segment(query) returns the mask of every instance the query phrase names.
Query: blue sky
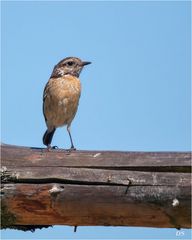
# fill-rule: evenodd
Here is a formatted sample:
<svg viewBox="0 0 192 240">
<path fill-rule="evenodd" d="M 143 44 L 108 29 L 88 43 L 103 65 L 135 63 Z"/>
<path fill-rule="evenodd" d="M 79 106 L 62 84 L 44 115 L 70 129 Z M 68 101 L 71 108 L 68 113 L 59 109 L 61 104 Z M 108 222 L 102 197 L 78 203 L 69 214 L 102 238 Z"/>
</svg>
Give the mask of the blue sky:
<svg viewBox="0 0 192 240">
<path fill-rule="evenodd" d="M 84 69 L 80 77 L 83 86 L 78 112 L 72 126 L 72 132 L 74 143 L 77 149 L 100 150 L 147 151 L 189 151 L 191 146 L 190 133 L 190 1 L 152 1 L 76 2 L 16 2 L 3 1 L 2 6 L 2 61 L 1 65 L 2 73 L 2 95 L 1 118 L 2 124 L 1 141 L 10 144 L 29 146 L 43 147 L 42 136 L 45 130 L 45 125 L 42 112 L 42 95 L 44 87 L 56 63 L 67 56 L 76 56 L 93 63 Z M 176 229 L 125 228 L 106 228 L 102 227 L 80 228 L 74 235 L 72 227 L 55 227 L 33 233 L 24 233 L 11 230 L 2 231 L 3 238 L 61 238 L 112 238 L 148 238 L 175 239 Z M 67 148 L 71 145 L 65 128 L 61 128 L 56 131 L 52 144 L 63 148 Z M 183 239 L 189 238 L 190 230 L 186 230 Z"/>
</svg>

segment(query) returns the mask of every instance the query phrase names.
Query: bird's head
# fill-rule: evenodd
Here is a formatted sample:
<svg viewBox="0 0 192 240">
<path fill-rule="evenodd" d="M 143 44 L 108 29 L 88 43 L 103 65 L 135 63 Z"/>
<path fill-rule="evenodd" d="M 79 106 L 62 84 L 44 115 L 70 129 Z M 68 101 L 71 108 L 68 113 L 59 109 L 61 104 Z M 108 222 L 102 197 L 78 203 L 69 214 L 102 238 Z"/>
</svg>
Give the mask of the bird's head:
<svg viewBox="0 0 192 240">
<path fill-rule="evenodd" d="M 59 62 L 54 68 L 52 73 L 51 78 L 57 77 L 61 77 L 68 74 L 76 77 L 80 77 L 79 76 L 84 66 L 89 64 L 92 62 L 82 61 L 81 59 L 74 57 L 67 57 Z"/>
</svg>

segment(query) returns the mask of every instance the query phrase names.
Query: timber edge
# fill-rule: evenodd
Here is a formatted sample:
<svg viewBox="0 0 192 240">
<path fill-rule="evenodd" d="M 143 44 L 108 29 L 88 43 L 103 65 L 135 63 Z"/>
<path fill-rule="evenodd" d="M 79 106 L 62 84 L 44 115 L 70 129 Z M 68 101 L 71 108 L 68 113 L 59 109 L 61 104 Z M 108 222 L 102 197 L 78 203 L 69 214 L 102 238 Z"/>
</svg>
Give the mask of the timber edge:
<svg viewBox="0 0 192 240">
<path fill-rule="evenodd" d="M 129 226 L 160 227 L 191 228 L 190 204 L 191 198 L 190 190 L 191 186 L 190 180 L 191 164 L 191 152 L 132 152 L 110 151 L 76 151 L 68 152 L 61 149 L 54 149 L 49 152 L 44 148 L 24 147 L 1 144 L 1 150 L 2 164 L 1 175 L 2 187 L 1 191 L 2 207 L 2 228 L 12 228 L 25 231 L 28 230 L 33 231 L 37 228 L 48 227 L 54 225 L 54 219 L 51 220 L 51 214 L 62 210 L 62 214 L 57 216 L 58 221 L 56 225 L 85 226 Z M 46 205 L 52 199 L 54 203 L 51 207 L 46 207 L 46 216 L 50 213 L 50 220 L 42 224 L 40 217 L 45 212 L 41 210 L 39 217 L 39 221 L 33 221 L 34 216 L 38 219 L 38 213 L 40 210 L 33 206 L 36 215 L 26 215 L 28 222 L 23 221 L 21 215 L 30 214 L 30 210 L 26 208 L 26 212 L 20 212 L 12 198 L 14 193 L 16 202 L 21 201 L 20 196 L 22 196 L 23 204 L 27 206 L 31 204 L 28 199 L 26 190 L 34 193 L 33 200 Z M 90 215 L 86 215 L 91 221 L 83 217 L 76 207 L 79 203 L 79 196 L 86 199 L 91 206 Z M 78 219 L 67 219 L 65 215 L 71 211 L 78 215 Z M 70 200 L 68 204 L 69 212 L 61 203 L 66 196 Z M 151 219 L 143 219 L 142 211 L 151 214 Z M 108 216 L 103 215 L 103 207 L 100 206 L 100 202 L 104 202 Z M 82 203 L 82 211 L 86 212 L 87 206 Z M 113 212 L 115 206 L 118 206 L 119 214 Z M 131 221 L 132 214 L 135 214 L 136 222 Z M 55 188 L 59 188 L 59 194 L 54 194 Z M 97 220 L 93 215 L 97 213 Z M 17 193 L 19 190 L 19 195 L 17 200 Z M 41 191 L 44 194 L 38 196 Z M 55 202 L 60 204 L 54 206 Z M 10 186 L 14 186 L 13 191 Z M 22 186 L 26 186 L 24 190 Z M 71 201 L 74 202 L 71 206 Z M 137 211 L 139 208 L 141 212 Z"/>
</svg>

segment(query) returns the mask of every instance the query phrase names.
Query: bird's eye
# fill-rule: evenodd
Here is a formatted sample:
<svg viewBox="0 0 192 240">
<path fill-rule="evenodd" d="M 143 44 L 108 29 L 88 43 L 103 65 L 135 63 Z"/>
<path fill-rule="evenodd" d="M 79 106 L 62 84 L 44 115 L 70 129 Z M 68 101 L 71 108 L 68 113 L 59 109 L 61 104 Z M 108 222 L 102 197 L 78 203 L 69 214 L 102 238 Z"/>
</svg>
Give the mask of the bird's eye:
<svg viewBox="0 0 192 240">
<path fill-rule="evenodd" d="M 68 67 L 69 66 L 71 66 L 75 63 L 71 61 L 67 62 Z"/>
</svg>

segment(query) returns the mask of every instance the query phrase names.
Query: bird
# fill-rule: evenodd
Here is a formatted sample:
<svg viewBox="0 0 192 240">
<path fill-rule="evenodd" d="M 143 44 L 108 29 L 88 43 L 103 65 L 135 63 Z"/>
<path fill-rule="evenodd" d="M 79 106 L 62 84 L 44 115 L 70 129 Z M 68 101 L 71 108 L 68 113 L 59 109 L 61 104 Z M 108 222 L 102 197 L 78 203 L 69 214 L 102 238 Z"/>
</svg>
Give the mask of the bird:
<svg viewBox="0 0 192 240">
<path fill-rule="evenodd" d="M 68 150 L 77 150 L 74 146 L 70 129 L 71 124 L 76 114 L 78 108 L 81 91 L 81 83 L 79 77 L 82 69 L 87 65 L 92 63 L 88 61 L 83 61 L 79 58 L 75 57 L 67 57 L 62 60 L 56 64 L 48 81 L 44 88 L 43 95 L 43 113 L 45 121 L 47 128 L 43 136 L 43 144 L 47 146 L 48 149 L 51 149 L 51 145 L 52 139 L 56 129 L 63 126 L 67 126 L 67 129 L 69 136 L 71 144 L 71 148 Z"/>
</svg>

